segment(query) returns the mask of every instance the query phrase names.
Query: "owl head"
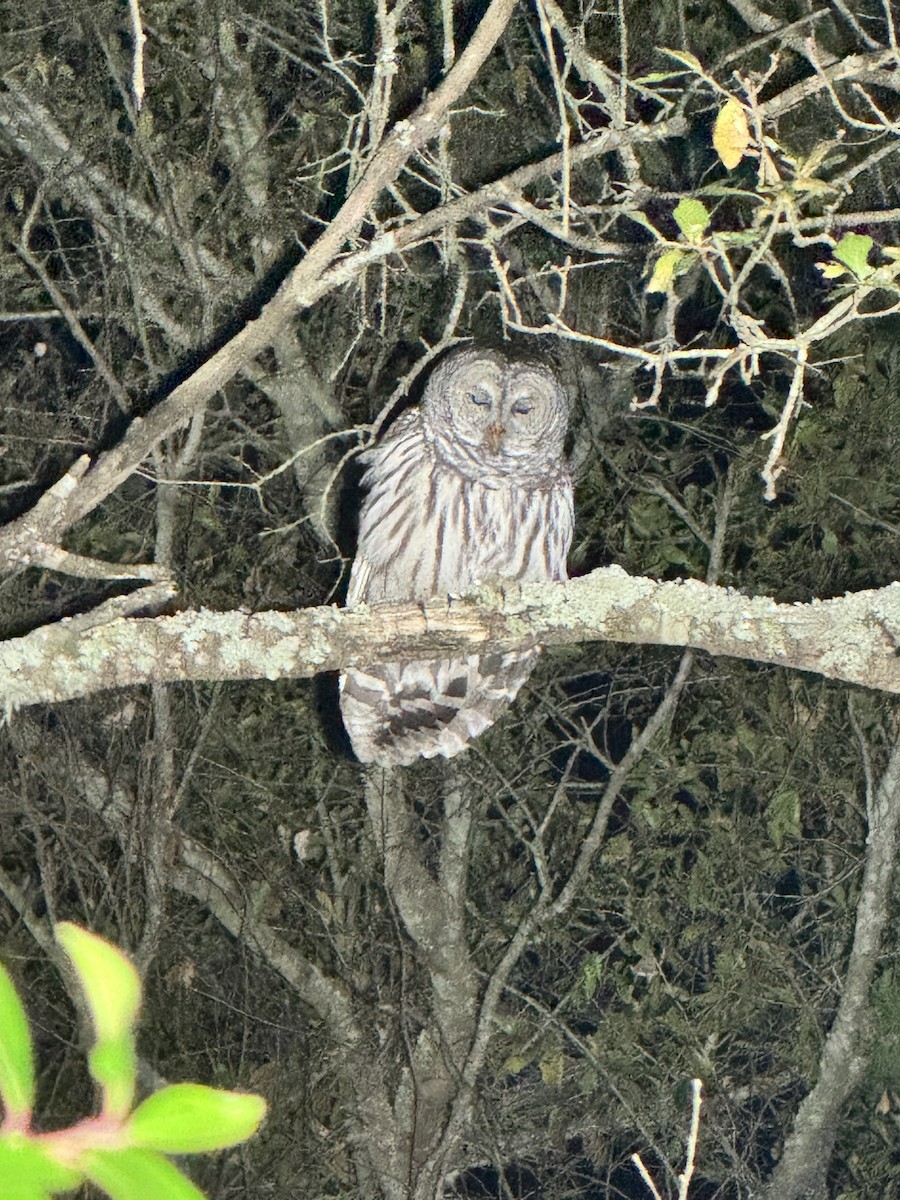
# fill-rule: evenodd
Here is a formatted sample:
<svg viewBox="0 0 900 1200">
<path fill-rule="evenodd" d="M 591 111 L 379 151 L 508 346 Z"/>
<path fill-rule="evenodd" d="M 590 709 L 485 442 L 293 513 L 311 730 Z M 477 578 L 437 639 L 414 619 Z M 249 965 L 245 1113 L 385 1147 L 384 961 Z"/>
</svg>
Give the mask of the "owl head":
<svg viewBox="0 0 900 1200">
<path fill-rule="evenodd" d="M 465 347 L 446 356 L 430 376 L 423 398 L 423 429 L 439 455 L 469 475 L 483 473 L 520 478 L 553 470 L 562 462 L 569 410 L 566 395 L 551 371 L 541 364 L 508 356 L 500 351 Z"/>
</svg>

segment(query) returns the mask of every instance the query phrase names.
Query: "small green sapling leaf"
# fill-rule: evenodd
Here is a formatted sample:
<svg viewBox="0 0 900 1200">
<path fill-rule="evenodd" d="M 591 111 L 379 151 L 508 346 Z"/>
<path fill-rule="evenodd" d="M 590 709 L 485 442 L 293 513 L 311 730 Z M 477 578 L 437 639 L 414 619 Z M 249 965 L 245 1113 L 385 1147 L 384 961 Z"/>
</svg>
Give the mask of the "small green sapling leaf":
<svg viewBox="0 0 900 1200">
<path fill-rule="evenodd" d="M 133 1102 L 137 1069 L 136 1051 L 133 1035 L 129 1032 L 117 1038 L 97 1043 L 88 1054 L 88 1066 L 91 1075 L 103 1091 L 103 1110 L 106 1114 L 124 1117 L 129 1111 Z"/>
<path fill-rule="evenodd" d="M 35 1087 L 33 1049 L 26 1014 L 12 981 L 4 967 L 0 964 L 0 1095 L 5 1111 L 5 1128 L 28 1128 L 34 1103 Z"/>
<path fill-rule="evenodd" d="M 57 1162 L 47 1153 L 39 1141 L 20 1133 L 0 1135 L 0 1194 L 4 1200 L 23 1200 L 27 1197 L 45 1198 L 57 1192 L 73 1189 L 82 1181 L 82 1174 Z"/>
<path fill-rule="evenodd" d="M 255 1133 L 266 1112 L 266 1102 L 259 1096 L 215 1089 L 197 1084 L 184 1083 L 165 1087 L 142 1102 L 132 1115 L 127 1127 L 129 1138 L 133 1144 L 172 1154 L 181 1154 L 216 1150 L 239 1143 Z"/>
<path fill-rule="evenodd" d="M 686 66 L 690 70 L 702 75 L 704 73 L 702 65 L 699 59 L 694 55 L 686 51 L 676 50 L 665 47 L 659 47 L 660 51 Z"/>
<path fill-rule="evenodd" d="M 137 1148 L 130 1148 L 112 1151 L 90 1150 L 82 1155 L 80 1162 L 87 1177 L 110 1196 L 112 1200 L 205 1200 L 203 1193 L 167 1159 L 152 1150 Z"/>
<path fill-rule="evenodd" d="M 111 944 L 81 927 L 67 922 L 57 925 L 55 931 L 57 939 L 71 960 L 84 989 L 98 1041 L 113 1040 L 132 1028 L 140 1004 L 141 988 L 137 972 L 125 955 Z"/>
<path fill-rule="evenodd" d="M 682 273 L 685 267 L 697 259 L 697 252 L 677 249 L 672 249 L 663 253 L 656 261 L 647 289 L 648 293 L 664 293 L 668 291 L 677 275 Z"/>
<path fill-rule="evenodd" d="M 86 930 L 68 922 L 56 926 L 56 936 L 71 960 L 82 984 L 94 1027 L 96 1042 L 89 1055 L 89 1067 L 92 1075 L 103 1090 L 103 1112 L 108 1115 L 126 1116 L 133 1100 L 136 1078 L 136 1057 L 132 1030 L 141 1000 L 141 985 L 137 972 L 125 955 L 114 946 Z"/>
</svg>

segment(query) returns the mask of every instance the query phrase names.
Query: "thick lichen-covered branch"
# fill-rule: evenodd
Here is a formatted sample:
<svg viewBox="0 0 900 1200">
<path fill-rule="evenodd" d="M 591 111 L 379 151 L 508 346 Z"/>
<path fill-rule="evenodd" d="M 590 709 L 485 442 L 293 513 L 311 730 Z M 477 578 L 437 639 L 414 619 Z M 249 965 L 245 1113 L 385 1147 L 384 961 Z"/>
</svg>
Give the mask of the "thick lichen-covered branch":
<svg viewBox="0 0 900 1200">
<path fill-rule="evenodd" d="M 475 597 L 436 599 L 425 604 L 314 608 L 291 612 L 218 612 L 199 610 L 152 618 L 118 618 L 90 625 L 82 617 L 61 621 L 0 645 L 0 700 L 7 711 L 30 704 L 59 702 L 115 688 L 158 682 L 296 678 L 379 661 L 433 657 L 526 644 L 560 645 L 601 640 L 694 648 L 721 655 L 812 671 L 827 677 L 900 694 L 900 585 L 804 604 L 784 604 L 691 580 L 670 582 L 631 577 L 619 568 L 605 568 L 564 584 L 533 584 L 482 589 Z"/>
</svg>

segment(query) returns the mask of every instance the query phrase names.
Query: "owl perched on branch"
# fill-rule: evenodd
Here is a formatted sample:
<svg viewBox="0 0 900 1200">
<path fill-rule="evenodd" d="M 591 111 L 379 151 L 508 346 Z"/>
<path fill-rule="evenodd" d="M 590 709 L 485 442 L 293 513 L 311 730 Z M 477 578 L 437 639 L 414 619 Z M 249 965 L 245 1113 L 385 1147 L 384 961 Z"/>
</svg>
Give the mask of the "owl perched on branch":
<svg viewBox="0 0 900 1200">
<path fill-rule="evenodd" d="M 449 354 L 432 372 L 420 406 L 404 412 L 377 446 L 365 454 L 367 494 L 361 514 L 358 546 L 346 603 L 410 601 L 470 591 L 484 582 L 566 580 L 566 560 L 573 529 L 573 488 L 564 455 L 569 406 L 561 386 L 548 368 L 495 351 L 468 347 Z M 430 661 L 398 662 L 345 671 L 340 680 L 342 716 L 358 759 L 384 766 L 407 765 L 420 757 L 455 756 L 501 715 L 532 671 L 538 648 Z"/>
</svg>

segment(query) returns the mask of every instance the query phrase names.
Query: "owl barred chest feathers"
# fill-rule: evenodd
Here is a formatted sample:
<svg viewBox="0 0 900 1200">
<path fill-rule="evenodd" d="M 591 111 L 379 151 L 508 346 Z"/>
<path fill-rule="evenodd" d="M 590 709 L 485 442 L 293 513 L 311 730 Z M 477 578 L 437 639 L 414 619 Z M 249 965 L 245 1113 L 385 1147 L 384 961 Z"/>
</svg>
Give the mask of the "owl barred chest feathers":
<svg viewBox="0 0 900 1200">
<path fill-rule="evenodd" d="M 542 366 L 519 362 L 497 352 L 466 349 L 449 355 L 432 374 L 421 407 L 404 413 L 377 448 L 368 452 L 369 466 L 362 484 L 369 489 L 361 515 L 358 548 L 346 603 L 412 600 L 467 591 L 483 581 L 563 579 L 573 523 L 572 488 L 562 451 L 568 416 L 567 399 L 551 372 Z M 345 673 L 341 680 L 341 711 L 357 757 L 386 766 L 406 764 L 417 758 L 456 754 L 502 713 L 531 671 L 537 651 L 529 648 L 481 659 L 477 656 L 431 662 L 395 663 Z"/>
<path fill-rule="evenodd" d="M 351 577 L 348 602 L 417 599 L 459 592 L 496 579 L 533 580 L 563 578 L 571 516 L 566 510 L 571 494 L 561 479 L 555 487 L 522 485 L 504 478 L 472 478 L 444 460 L 424 436 L 419 411 L 408 414 L 403 431 L 383 449 L 369 473 L 370 493 L 361 519 L 360 546 Z"/>
</svg>

